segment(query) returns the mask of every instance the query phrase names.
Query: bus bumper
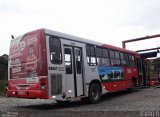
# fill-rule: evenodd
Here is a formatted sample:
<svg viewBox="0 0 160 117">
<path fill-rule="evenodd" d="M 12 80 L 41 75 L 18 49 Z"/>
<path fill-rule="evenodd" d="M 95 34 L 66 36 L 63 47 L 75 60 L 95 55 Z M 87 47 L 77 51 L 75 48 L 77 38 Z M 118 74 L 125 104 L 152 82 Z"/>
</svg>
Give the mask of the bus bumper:
<svg viewBox="0 0 160 117">
<path fill-rule="evenodd" d="M 6 93 L 8 93 L 8 97 L 12 97 L 23 98 L 28 98 L 33 99 L 37 98 L 44 99 L 48 99 L 49 98 L 48 95 L 48 91 L 46 90 L 9 90 L 8 88 L 8 92 Z"/>
</svg>

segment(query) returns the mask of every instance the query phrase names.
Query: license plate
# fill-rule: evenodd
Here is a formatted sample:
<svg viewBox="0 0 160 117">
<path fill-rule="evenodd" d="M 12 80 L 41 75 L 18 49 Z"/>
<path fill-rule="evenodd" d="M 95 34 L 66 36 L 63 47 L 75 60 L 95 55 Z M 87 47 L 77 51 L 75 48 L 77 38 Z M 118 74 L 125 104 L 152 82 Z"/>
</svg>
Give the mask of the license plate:
<svg viewBox="0 0 160 117">
<path fill-rule="evenodd" d="M 21 95 L 25 95 L 25 91 L 19 91 L 18 94 Z"/>
</svg>

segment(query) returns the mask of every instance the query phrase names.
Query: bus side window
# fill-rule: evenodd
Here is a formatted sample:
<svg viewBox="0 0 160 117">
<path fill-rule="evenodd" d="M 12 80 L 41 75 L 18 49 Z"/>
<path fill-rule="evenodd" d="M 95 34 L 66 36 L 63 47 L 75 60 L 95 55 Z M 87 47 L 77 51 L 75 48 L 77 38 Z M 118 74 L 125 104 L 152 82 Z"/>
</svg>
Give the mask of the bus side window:
<svg viewBox="0 0 160 117">
<path fill-rule="evenodd" d="M 96 60 L 95 51 L 95 47 L 92 45 L 86 45 L 87 61 L 88 65 L 93 66 L 97 65 L 96 64 Z"/>
<path fill-rule="evenodd" d="M 79 50 L 75 50 L 76 60 L 76 66 L 77 74 L 81 74 L 82 68 L 81 62 L 82 64 L 81 56 L 81 51 Z"/>
<path fill-rule="evenodd" d="M 115 56 L 116 62 L 116 66 L 120 66 L 121 65 L 120 62 L 120 53 L 117 51 L 115 51 Z"/>
<path fill-rule="evenodd" d="M 71 49 L 70 48 L 66 48 L 64 49 L 65 59 L 65 64 L 66 70 L 66 74 L 72 74 L 72 56 Z"/>
<path fill-rule="evenodd" d="M 135 59 L 133 55 L 129 55 L 130 66 L 133 67 L 135 67 Z"/>
<path fill-rule="evenodd" d="M 114 51 L 112 50 L 109 51 L 110 56 L 111 66 L 114 66 L 114 57 L 115 59 Z"/>
<path fill-rule="evenodd" d="M 125 60 L 124 52 L 123 54 L 121 51 L 120 55 L 121 63 L 122 66 L 127 66 L 127 60 Z"/>
<path fill-rule="evenodd" d="M 102 49 L 102 65 L 109 66 L 110 66 L 110 61 L 109 56 L 108 49 Z"/>
<path fill-rule="evenodd" d="M 110 56 L 111 62 L 111 66 L 120 66 L 120 59 L 119 52 L 118 51 L 110 50 Z"/>
<path fill-rule="evenodd" d="M 124 53 L 124 58 L 126 61 L 126 66 L 129 66 L 130 65 L 129 60 L 128 53 Z"/>
<path fill-rule="evenodd" d="M 96 48 L 97 64 L 101 66 L 110 66 L 110 62 L 109 58 L 108 49 L 103 48 L 99 47 Z"/>
<path fill-rule="evenodd" d="M 55 37 L 50 37 L 49 40 L 49 44 L 50 48 L 49 46 L 50 50 L 50 59 L 52 64 L 61 64 L 62 62 L 61 46 L 61 43 L 59 38 Z"/>
<path fill-rule="evenodd" d="M 102 65 L 102 49 L 99 47 L 97 47 L 96 50 L 97 62 L 98 65 Z"/>
</svg>

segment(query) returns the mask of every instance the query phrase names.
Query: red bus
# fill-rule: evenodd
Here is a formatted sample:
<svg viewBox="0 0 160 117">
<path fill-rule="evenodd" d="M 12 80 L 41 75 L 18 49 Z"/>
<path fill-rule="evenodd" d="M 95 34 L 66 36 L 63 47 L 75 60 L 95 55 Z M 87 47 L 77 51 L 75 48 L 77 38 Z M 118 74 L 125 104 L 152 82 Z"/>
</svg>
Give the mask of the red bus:
<svg viewBox="0 0 160 117">
<path fill-rule="evenodd" d="M 139 74 L 138 69 L 138 60 L 140 59 L 140 55 L 136 52 L 124 49 L 110 45 L 97 42 L 74 36 L 54 31 L 47 29 L 39 29 L 25 34 L 11 40 L 9 58 L 9 65 L 8 69 L 9 73 L 8 86 L 8 97 L 29 98 L 54 99 L 59 102 L 64 101 L 69 101 L 75 98 L 80 98 L 83 100 L 87 100 L 92 103 L 96 103 L 100 101 L 101 95 L 107 92 L 110 92 L 127 89 L 133 91 L 135 87 L 139 85 L 138 82 L 138 78 Z"/>
</svg>

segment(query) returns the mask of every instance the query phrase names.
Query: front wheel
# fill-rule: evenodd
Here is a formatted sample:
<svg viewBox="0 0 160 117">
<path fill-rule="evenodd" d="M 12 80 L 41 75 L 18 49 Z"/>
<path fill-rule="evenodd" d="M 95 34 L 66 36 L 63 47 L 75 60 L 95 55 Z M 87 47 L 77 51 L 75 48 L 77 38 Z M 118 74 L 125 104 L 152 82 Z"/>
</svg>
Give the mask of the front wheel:
<svg viewBox="0 0 160 117">
<path fill-rule="evenodd" d="M 101 91 L 100 86 L 96 83 L 92 83 L 89 88 L 89 93 L 88 98 L 90 103 L 94 104 L 99 102 L 101 98 Z"/>
</svg>

